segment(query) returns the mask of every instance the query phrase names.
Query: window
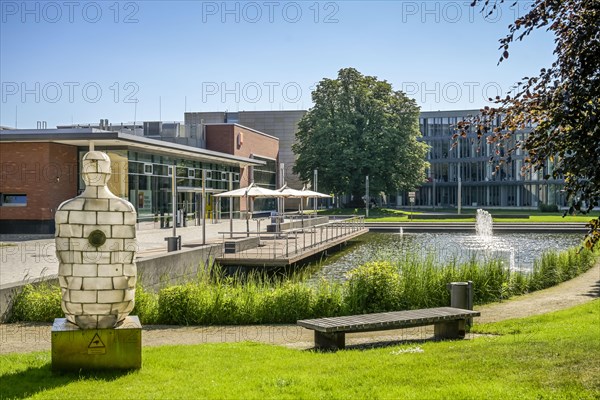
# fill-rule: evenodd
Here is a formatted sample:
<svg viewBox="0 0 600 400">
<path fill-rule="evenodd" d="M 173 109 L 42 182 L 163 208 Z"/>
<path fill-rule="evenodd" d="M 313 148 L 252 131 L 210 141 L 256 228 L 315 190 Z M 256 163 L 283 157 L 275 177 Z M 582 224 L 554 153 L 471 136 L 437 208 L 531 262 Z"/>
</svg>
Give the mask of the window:
<svg viewBox="0 0 600 400">
<path fill-rule="evenodd" d="M 153 164 L 145 163 L 144 164 L 144 174 L 148 175 L 152 175 L 153 173 Z"/>
<path fill-rule="evenodd" d="M 0 206 L 11 207 L 23 207 L 27 205 L 27 194 L 0 194 Z"/>
<path fill-rule="evenodd" d="M 195 169 L 191 168 L 189 169 L 188 170 L 188 178 L 195 178 Z"/>
</svg>

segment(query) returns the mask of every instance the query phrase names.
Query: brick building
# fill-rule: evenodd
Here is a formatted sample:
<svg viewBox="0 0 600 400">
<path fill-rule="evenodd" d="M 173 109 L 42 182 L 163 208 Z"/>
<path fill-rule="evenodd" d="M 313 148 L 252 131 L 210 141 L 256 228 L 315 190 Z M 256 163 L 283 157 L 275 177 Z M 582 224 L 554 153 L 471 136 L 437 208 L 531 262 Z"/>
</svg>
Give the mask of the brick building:
<svg viewBox="0 0 600 400">
<path fill-rule="evenodd" d="M 201 218 L 201 197 L 203 190 L 206 196 L 207 211 L 213 216 L 220 212 L 228 212 L 229 202 L 215 199 L 213 194 L 246 186 L 251 180 L 262 186 L 274 188 L 277 182 L 277 167 L 279 147 L 278 139 L 258 131 L 235 124 L 206 125 L 202 133 L 204 148 L 196 147 L 123 132 L 103 125 L 102 130 L 91 127 L 70 127 L 58 129 L 0 130 L 0 233 L 54 233 L 54 214 L 60 202 L 80 194 L 84 186 L 80 178 L 81 159 L 93 142 L 95 149 L 106 152 L 111 159 L 112 175 L 108 185 L 114 194 L 132 202 L 136 207 L 139 221 L 154 221 L 158 215 L 169 214 L 172 209 L 172 174 L 175 173 L 177 188 L 177 209 L 185 212 L 192 220 Z M 257 202 L 254 209 L 274 209 L 274 203 Z M 245 211 L 245 202 L 236 201 L 234 211 Z"/>
</svg>

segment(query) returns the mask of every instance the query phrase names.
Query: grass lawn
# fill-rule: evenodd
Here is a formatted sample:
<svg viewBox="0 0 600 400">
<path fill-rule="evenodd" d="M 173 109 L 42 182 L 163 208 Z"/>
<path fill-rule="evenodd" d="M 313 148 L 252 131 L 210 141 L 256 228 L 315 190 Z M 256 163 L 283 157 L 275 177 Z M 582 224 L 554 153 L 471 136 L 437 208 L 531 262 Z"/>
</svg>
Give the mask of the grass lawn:
<svg viewBox="0 0 600 400">
<path fill-rule="evenodd" d="M 497 215 L 501 214 L 524 215 L 528 215 L 530 218 L 498 218 L 494 220 L 498 222 L 547 223 L 579 222 L 586 223 L 591 219 L 600 216 L 600 212 L 594 211 L 587 215 L 563 216 L 562 212 L 556 213 L 544 213 L 534 210 L 527 210 L 489 209 L 491 213 Z M 411 211 L 383 208 L 369 209 L 369 217 L 365 221 L 372 222 L 410 222 Z M 456 218 L 437 219 L 433 217 L 430 219 L 414 219 L 413 222 L 474 222 L 476 210 L 472 209 L 463 209 L 461 216 L 456 215 Z M 365 215 L 365 209 L 350 209 L 338 209 L 320 210 L 318 214 L 327 215 Z M 439 213 L 456 214 L 456 210 L 446 209 L 439 209 L 434 212 Z M 422 211 L 415 211 L 411 214 L 422 214 Z"/>
<path fill-rule="evenodd" d="M 347 350 L 334 353 L 321 353 L 288 349 L 280 346 L 250 343 L 158 347 L 143 349 L 143 369 L 128 373 L 66 374 L 53 375 L 50 370 L 50 352 L 0 355 L 0 385 L 2 398 L 138 398 L 428 398 L 496 398 L 500 399 L 523 398 L 600 398 L 600 299 L 585 305 L 547 315 L 476 326 L 475 331 L 495 334 L 462 341 L 412 343 L 365 350 Z"/>
</svg>

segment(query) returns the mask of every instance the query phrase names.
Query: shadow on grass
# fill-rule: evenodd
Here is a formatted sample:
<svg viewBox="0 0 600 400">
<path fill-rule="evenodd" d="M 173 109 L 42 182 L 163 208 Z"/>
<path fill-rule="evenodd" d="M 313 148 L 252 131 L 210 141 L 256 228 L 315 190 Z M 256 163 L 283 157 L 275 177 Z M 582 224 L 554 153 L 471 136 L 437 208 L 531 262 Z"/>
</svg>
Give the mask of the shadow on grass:
<svg viewBox="0 0 600 400">
<path fill-rule="evenodd" d="M 0 385 L 1 391 L 0 398 L 5 399 L 21 399 L 33 396 L 36 393 L 67 385 L 72 382 L 91 379 L 89 380 L 109 382 L 117 379 L 132 372 L 128 370 L 119 371 L 69 372 L 54 372 L 50 369 L 52 364 L 48 363 L 42 366 L 29 368 L 16 373 L 0 376 Z"/>
</svg>

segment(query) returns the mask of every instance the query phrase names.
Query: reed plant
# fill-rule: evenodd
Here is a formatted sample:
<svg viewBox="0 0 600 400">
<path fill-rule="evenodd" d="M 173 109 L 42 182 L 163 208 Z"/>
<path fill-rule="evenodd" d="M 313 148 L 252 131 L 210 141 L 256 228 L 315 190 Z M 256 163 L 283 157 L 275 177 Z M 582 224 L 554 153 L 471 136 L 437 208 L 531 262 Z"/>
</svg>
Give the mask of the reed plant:
<svg viewBox="0 0 600 400">
<path fill-rule="evenodd" d="M 136 291 L 136 305 L 132 315 L 138 315 L 143 324 L 212 325 L 283 323 L 294 323 L 299 319 L 446 306 L 450 304 L 450 293 L 445 286 L 451 281 L 472 281 L 474 289 L 474 304 L 483 304 L 551 286 L 572 278 L 592 267 L 596 261 L 596 255 L 587 250 L 571 249 L 560 253 L 548 252 L 535 262 L 531 274 L 510 270 L 499 260 L 491 259 L 482 262 L 474 257 L 463 264 L 449 259 L 443 266 L 436 263 L 434 257 L 407 253 L 395 263 L 381 258 L 365 263 L 352 271 L 345 282 L 308 281 L 303 273 L 280 276 L 254 272 L 244 275 L 226 276 L 219 266 L 212 265 L 202 268 L 193 282 L 165 287 L 157 293 L 152 293 L 139 286 Z M 50 321 L 62 315 L 60 307 L 61 291 L 56 285 L 25 286 L 14 300 L 11 321 Z"/>
</svg>

